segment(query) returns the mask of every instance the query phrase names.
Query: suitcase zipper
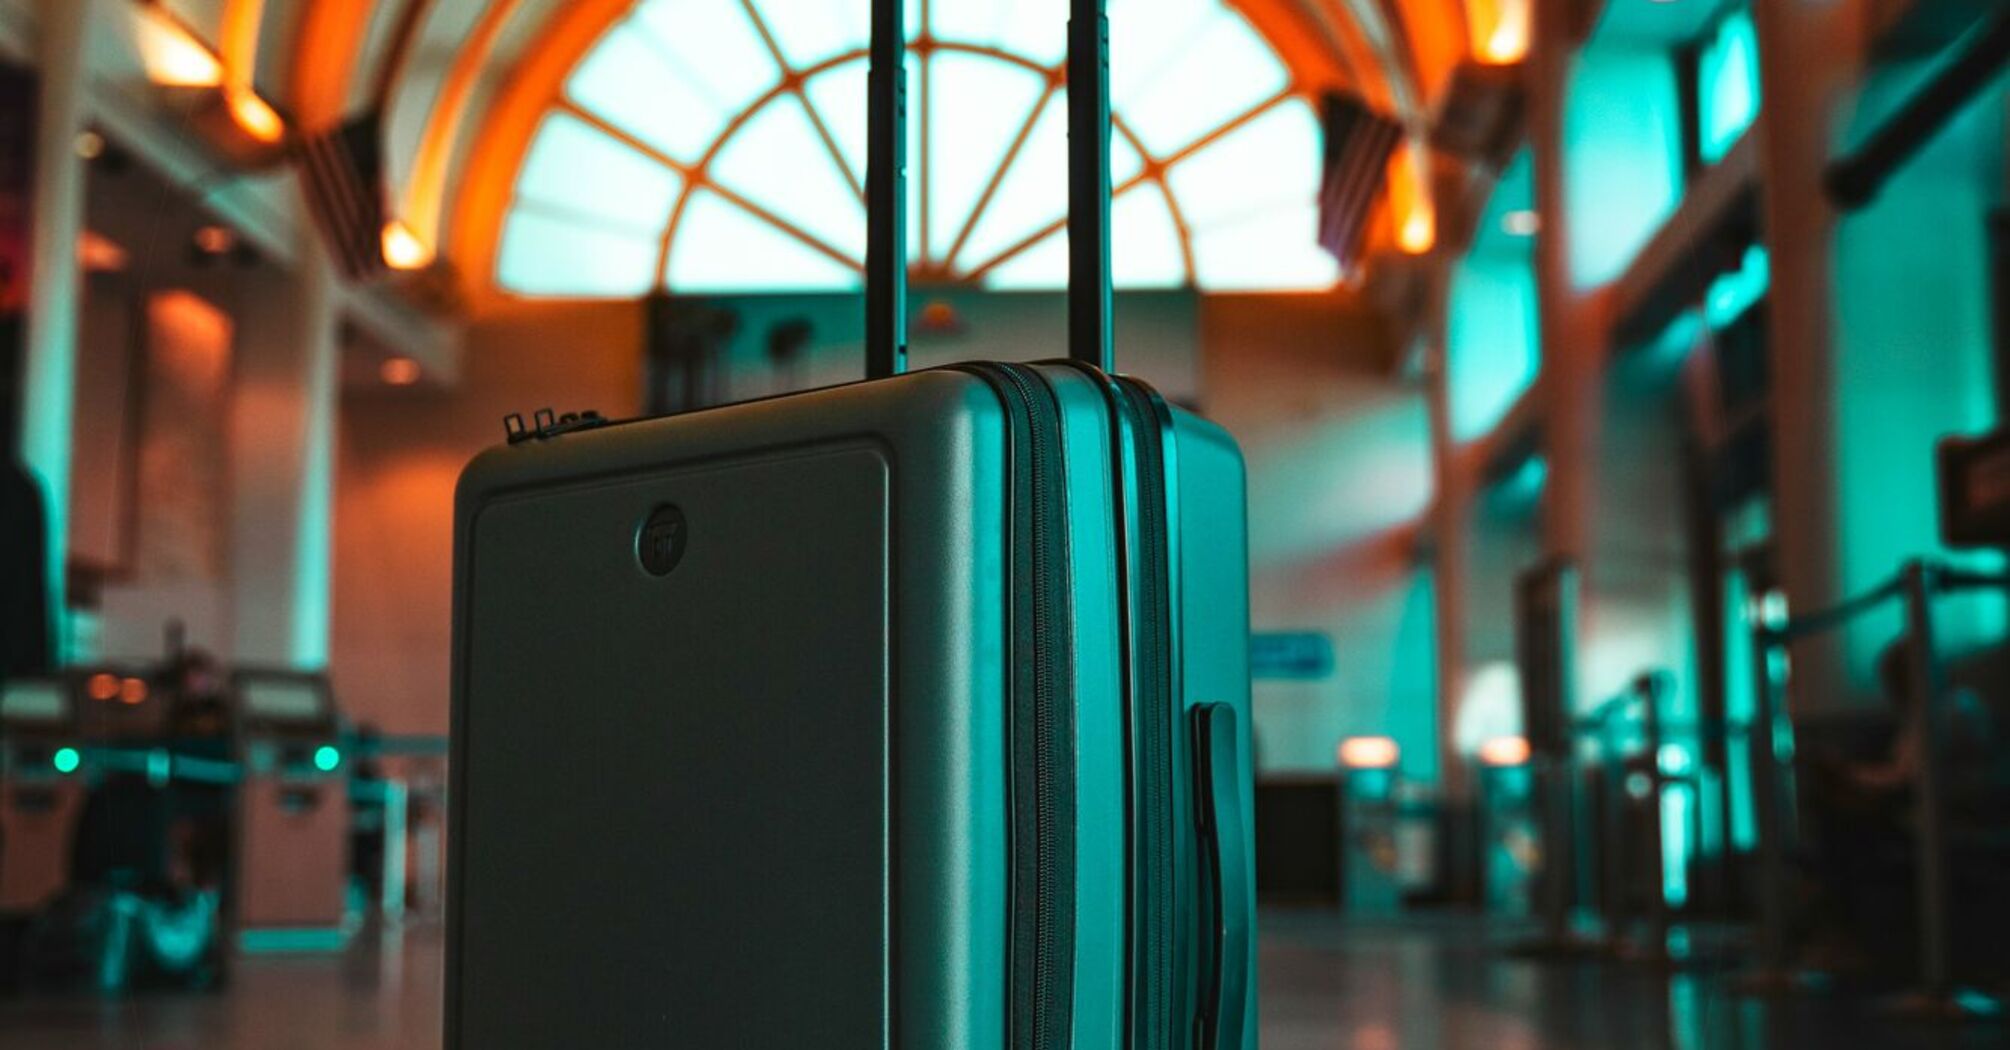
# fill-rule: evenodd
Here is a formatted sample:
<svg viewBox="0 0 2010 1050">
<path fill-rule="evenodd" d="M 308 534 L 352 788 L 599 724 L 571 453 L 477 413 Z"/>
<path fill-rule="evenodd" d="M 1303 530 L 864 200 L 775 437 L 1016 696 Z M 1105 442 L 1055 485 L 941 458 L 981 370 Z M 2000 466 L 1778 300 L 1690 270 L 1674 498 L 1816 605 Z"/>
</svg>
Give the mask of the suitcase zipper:
<svg viewBox="0 0 2010 1050">
<path fill-rule="evenodd" d="M 1113 380 L 1135 433 L 1139 548 L 1131 569 L 1140 585 L 1141 623 L 1134 624 L 1134 641 L 1145 674 L 1136 692 L 1142 741 L 1141 811 L 1144 816 L 1140 852 L 1146 866 L 1139 883 L 1145 897 L 1144 959 L 1146 966 L 1142 1009 L 1146 1024 L 1139 1045 L 1147 1050 L 1172 1046 L 1170 998 L 1174 960 L 1169 940 L 1175 929 L 1173 765 L 1174 704 L 1170 670 L 1170 613 L 1167 585 L 1169 573 L 1163 440 L 1158 413 L 1149 393 L 1124 378 Z"/>
<path fill-rule="evenodd" d="M 1061 488 L 1065 475 L 1060 460 L 1058 407 L 1044 381 L 1024 367 L 1001 364 L 968 365 L 965 369 L 988 380 L 1005 401 L 1023 414 L 1028 475 L 1029 542 L 1032 672 L 1030 765 L 1032 866 L 1025 885 L 1016 885 L 1013 900 L 1015 918 L 1029 904 L 1032 911 L 1030 960 L 1014 963 L 1011 1042 L 1016 1050 L 1062 1050 L 1072 1042 L 1074 884 L 1072 646 L 1065 547 L 1066 510 Z"/>
<path fill-rule="evenodd" d="M 1074 757 L 1062 734 L 1061 722 L 1072 723 L 1072 712 L 1064 708 L 1073 699 L 1057 697 L 1054 679 L 1059 660 L 1072 656 L 1066 643 L 1056 644 L 1055 635 L 1073 627 L 1056 609 L 1052 560 L 1055 544 L 1050 517 L 1057 517 L 1052 497 L 1061 475 L 1056 465 L 1058 421 L 1050 417 L 1052 392 L 1033 389 L 1033 381 L 1020 369 L 1007 366 L 1000 370 L 1017 389 L 1029 413 L 1031 425 L 1032 558 L 1035 629 L 1034 727 L 1037 872 L 1034 890 L 1037 932 L 1033 968 L 1034 999 L 1032 1005 L 1033 1047 L 1066 1047 L 1072 1034 L 1066 1026 L 1072 995 L 1070 966 L 1059 957 L 1062 939 L 1058 934 L 1062 901 L 1072 901 L 1073 888 L 1063 853 L 1073 843 L 1060 824 L 1057 797 L 1064 782 L 1072 798 L 1072 776 L 1066 766 Z"/>
</svg>

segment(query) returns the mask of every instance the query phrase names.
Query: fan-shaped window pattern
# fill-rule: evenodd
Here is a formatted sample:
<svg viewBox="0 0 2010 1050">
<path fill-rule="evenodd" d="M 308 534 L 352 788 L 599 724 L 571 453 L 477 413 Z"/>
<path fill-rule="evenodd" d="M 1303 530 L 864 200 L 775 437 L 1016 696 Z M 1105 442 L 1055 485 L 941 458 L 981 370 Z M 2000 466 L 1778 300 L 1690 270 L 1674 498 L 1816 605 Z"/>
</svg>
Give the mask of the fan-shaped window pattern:
<svg viewBox="0 0 2010 1050">
<path fill-rule="evenodd" d="M 528 296 L 630 296 L 658 286 L 682 292 L 845 289 L 858 287 L 864 248 L 865 85 L 868 5 L 856 0 L 643 0 L 578 63 L 532 139 L 502 231 L 494 277 L 503 289 Z M 1112 0 L 1113 268 L 1118 286 L 1317 290 L 1337 281 L 1337 266 L 1314 242 L 1319 159 L 1317 118 L 1268 44 L 1221 0 Z M 909 257 L 915 279 L 1011 288 L 1057 288 L 1066 284 L 1066 0 L 910 0 Z"/>
</svg>

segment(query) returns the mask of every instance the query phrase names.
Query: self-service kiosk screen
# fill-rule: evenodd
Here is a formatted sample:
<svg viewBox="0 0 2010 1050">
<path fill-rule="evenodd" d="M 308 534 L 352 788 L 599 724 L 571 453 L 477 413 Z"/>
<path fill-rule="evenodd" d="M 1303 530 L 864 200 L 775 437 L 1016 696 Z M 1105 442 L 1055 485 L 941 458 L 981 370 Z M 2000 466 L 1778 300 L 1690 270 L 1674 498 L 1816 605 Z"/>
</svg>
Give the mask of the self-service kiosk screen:
<svg viewBox="0 0 2010 1050">
<path fill-rule="evenodd" d="M 241 687 L 244 712 L 252 717 L 272 722 L 306 722 L 321 719 L 326 714 L 323 693 L 320 683 L 307 679 L 288 679 L 273 678 L 245 680 Z"/>
<path fill-rule="evenodd" d="M 69 699 L 61 683 L 46 680 L 10 681 L 0 692 L 0 721 L 47 723 L 60 722 L 69 715 Z"/>
</svg>

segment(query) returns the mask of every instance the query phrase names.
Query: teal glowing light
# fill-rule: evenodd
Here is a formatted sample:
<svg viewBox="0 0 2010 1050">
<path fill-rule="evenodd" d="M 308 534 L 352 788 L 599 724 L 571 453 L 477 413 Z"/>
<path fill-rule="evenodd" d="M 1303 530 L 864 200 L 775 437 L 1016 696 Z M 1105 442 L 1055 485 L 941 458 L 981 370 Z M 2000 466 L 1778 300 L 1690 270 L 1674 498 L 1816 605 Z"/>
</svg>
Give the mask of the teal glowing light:
<svg viewBox="0 0 2010 1050">
<path fill-rule="evenodd" d="M 1446 354 L 1448 396 L 1453 438 L 1465 442 L 1488 433 L 1531 386 L 1539 370 L 1540 346 L 1533 238 L 1515 233 L 1509 215 L 1530 213 L 1534 206 L 1531 154 L 1525 149 L 1505 168 L 1480 220 L 1471 250 L 1454 271 L 1450 292 Z"/>
<path fill-rule="evenodd" d="M 1636 47 L 1590 48 L 1573 69 L 1564 114 L 1565 229 L 1573 285 L 1581 289 L 1601 285 L 1619 276 L 1679 204 L 1682 193 L 1682 123 L 1674 67 L 1664 50 Z"/>
<path fill-rule="evenodd" d="M 1529 259 L 1483 257 L 1476 255 L 1462 262 L 1454 274 L 1448 323 L 1449 396 L 1453 436 L 1461 441 L 1480 437 L 1493 428 L 1532 384 L 1540 366 L 1534 267 Z"/>
<path fill-rule="evenodd" d="M 1517 498 L 1532 501 L 1539 496 L 1547 481 L 1548 471 L 1546 459 L 1540 456 L 1531 456 L 1525 460 L 1507 480 L 1505 486 L 1506 491 Z"/>
<path fill-rule="evenodd" d="M 323 745 L 316 750 L 313 757 L 315 767 L 324 772 L 332 772 L 340 765 L 342 756 L 338 748 L 330 745 Z"/>
<path fill-rule="evenodd" d="M 1749 309 L 1765 297 L 1770 286 L 1770 254 L 1763 245 L 1754 244 L 1747 248 L 1739 269 L 1719 276 L 1707 290 L 1705 302 L 1705 319 L 1712 331 L 1720 331 L 1737 321 Z"/>
<path fill-rule="evenodd" d="M 58 748 L 52 758 L 52 764 L 56 771 L 63 774 L 73 773 L 81 767 L 81 755 L 77 749 L 70 747 Z"/>
<path fill-rule="evenodd" d="M 1704 162 L 1712 165 L 1722 159 L 1754 121 L 1761 105 L 1756 30 L 1749 10 L 1740 9 L 1721 21 L 1699 57 L 1698 79 L 1699 89 L 1698 149 Z"/>
<path fill-rule="evenodd" d="M 1693 803 L 1692 789 L 1684 783 L 1665 787 L 1661 795 L 1663 882 L 1664 898 L 1670 906 L 1679 908 L 1687 901 L 1689 890 L 1687 875 L 1692 849 L 1690 816 Z"/>
</svg>

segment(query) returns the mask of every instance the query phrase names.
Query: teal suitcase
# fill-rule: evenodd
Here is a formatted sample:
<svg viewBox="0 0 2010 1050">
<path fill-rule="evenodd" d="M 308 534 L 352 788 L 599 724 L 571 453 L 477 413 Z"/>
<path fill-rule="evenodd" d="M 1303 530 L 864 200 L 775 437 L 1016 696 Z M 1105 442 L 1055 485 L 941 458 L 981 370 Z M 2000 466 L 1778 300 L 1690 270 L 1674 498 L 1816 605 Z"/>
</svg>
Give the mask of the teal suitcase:
<svg viewBox="0 0 2010 1050">
<path fill-rule="evenodd" d="M 446 1046 L 460 1050 L 560 1047 L 1254 1048 L 1255 1042 L 1246 547 L 1242 464 L 1232 438 L 1132 379 L 1108 374 L 1107 103 L 1099 90 L 1076 104 L 1072 314 L 1074 359 L 1030 366 L 980 363 L 901 374 L 900 92 L 898 3 L 875 2 L 868 309 L 875 379 L 670 417 L 611 424 L 591 415 L 521 422 L 465 470 L 457 496 Z M 1102 84 L 1102 5 L 1078 0 L 1070 36 L 1074 83 Z"/>
</svg>

